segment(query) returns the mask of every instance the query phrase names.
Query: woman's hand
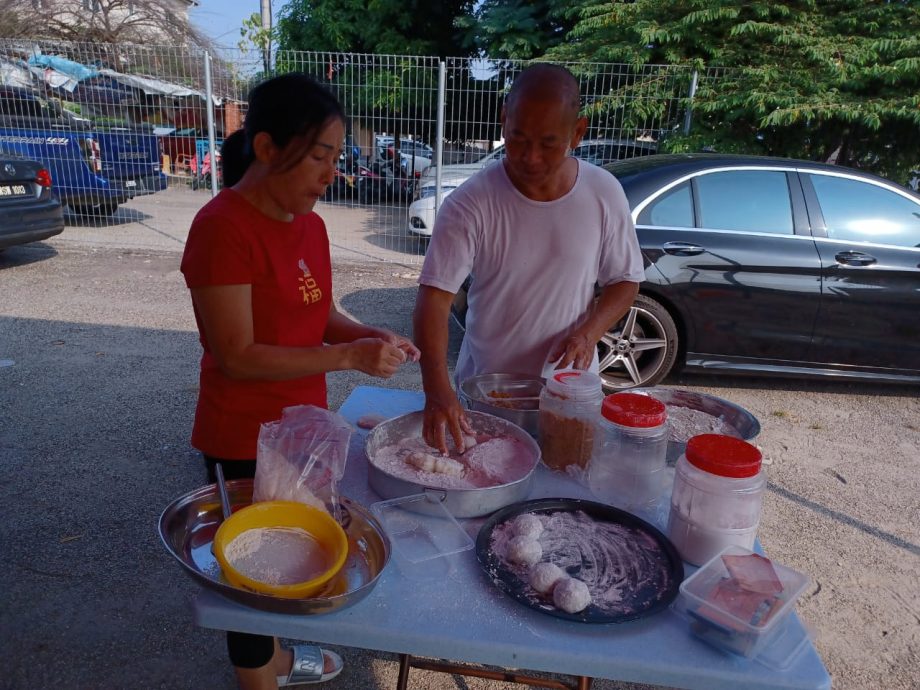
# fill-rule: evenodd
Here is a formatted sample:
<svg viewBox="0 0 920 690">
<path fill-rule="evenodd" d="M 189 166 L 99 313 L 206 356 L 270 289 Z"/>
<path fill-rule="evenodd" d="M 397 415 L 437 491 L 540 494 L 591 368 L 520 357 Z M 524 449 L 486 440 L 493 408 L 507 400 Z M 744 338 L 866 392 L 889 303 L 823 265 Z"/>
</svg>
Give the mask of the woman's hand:
<svg viewBox="0 0 920 690">
<path fill-rule="evenodd" d="M 416 346 L 409 339 L 392 332 L 385 329 L 377 329 L 380 333 L 379 337 L 384 340 L 395 346 L 405 353 L 407 361 L 418 362 L 420 358 L 420 352 Z"/>
<path fill-rule="evenodd" d="M 346 368 L 357 370 L 370 375 L 385 378 L 391 377 L 406 360 L 407 356 L 406 352 L 396 345 L 381 338 L 369 337 L 356 340 L 347 345 L 348 361 Z"/>
</svg>

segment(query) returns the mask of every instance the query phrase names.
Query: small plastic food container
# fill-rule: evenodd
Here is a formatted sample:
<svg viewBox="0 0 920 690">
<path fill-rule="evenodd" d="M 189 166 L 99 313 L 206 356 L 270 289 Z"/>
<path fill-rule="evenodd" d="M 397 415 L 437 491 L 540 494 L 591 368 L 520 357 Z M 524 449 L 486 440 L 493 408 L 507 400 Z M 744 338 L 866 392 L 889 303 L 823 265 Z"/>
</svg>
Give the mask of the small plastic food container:
<svg viewBox="0 0 920 690">
<path fill-rule="evenodd" d="M 539 408 L 538 439 L 544 464 L 551 469 L 567 473 L 582 481 L 592 455 L 596 430 L 601 403 L 604 399 L 601 376 L 587 371 L 566 369 L 558 371 L 548 378 L 540 397 Z"/>
<path fill-rule="evenodd" d="M 236 586 L 260 593 L 285 598 L 304 599 L 317 595 L 342 568 L 348 555 L 348 539 L 342 527 L 325 511 L 293 501 L 267 501 L 255 503 L 239 510 L 222 522 L 215 535 L 213 542 L 214 553 L 228 582 Z M 275 584 L 256 579 L 241 572 L 234 566 L 232 557 L 228 557 L 228 547 L 235 538 L 250 530 L 275 528 L 286 529 L 293 528 L 303 530 L 316 542 L 315 556 L 322 561 L 324 566 L 319 574 L 305 581 L 288 584 Z"/>
<path fill-rule="evenodd" d="M 810 577 L 742 547 L 729 546 L 680 585 L 679 594 L 673 605 L 674 611 L 687 620 L 693 633 L 715 647 L 749 658 L 761 656 L 770 657 L 768 665 L 781 668 L 796 655 L 807 638 L 804 634 L 794 635 L 787 630 L 796 600 L 809 585 Z M 790 645 L 780 641 L 784 636 L 794 643 Z M 779 650 L 768 649 L 775 645 Z"/>
<path fill-rule="evenodd" d="M 678 459 L 671 497 L 667 533 L 683 560 L 695 566 L 708 561 L 730 544 L 749 548 L 753 547 L 760 520 L 765 479 L 761 469 L 762 459 L 760 451 L 751 444 L 733 437 L 715 434 L 705 434 L 692 437 L 688 442 L 685 453 Z"/>
<path fill-rule="evenodd" d="M 662 492 L 666 461 L 668 439 L 667 410 L 665 404 L 650 396 L 628 393 L 615 393 L 604 398 L 588 475 L 588 486 L 598 499 L 628 511 L 647 509 L 658 501 Z"/>
<path fill-rule="evenodd" d="M 410 566 L 415 566 L 471 549 L 474 545 L 471 538 L 446 507 L 436 491 L 391 499 L 374 503 L 370 511 L 378 518 L 394 546 L 396 556 Z"/>
</svg>

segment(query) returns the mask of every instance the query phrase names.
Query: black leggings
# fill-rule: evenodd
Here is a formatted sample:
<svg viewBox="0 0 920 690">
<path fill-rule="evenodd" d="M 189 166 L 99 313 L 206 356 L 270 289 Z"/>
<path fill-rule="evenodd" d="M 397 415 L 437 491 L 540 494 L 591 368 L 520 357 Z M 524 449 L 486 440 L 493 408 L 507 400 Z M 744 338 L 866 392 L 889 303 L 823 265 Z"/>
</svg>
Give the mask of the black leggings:
<svg viewBox="0 0 920 690">
<path fill-rule="evenodd" d="M 273 637 L 233 631 L 227 631 L 227 647 L 230 660 L 234 667 L 252 669 L 262 667 L 269 663 L 274 653 L 274 642 Z M 216 463 L 221 464 L 225 480 L 248 478 L 254 478 L 256 460 L 229 460 L 203 455 L 206 467 L 209 482 L 216 483 Z"/>
</svg>

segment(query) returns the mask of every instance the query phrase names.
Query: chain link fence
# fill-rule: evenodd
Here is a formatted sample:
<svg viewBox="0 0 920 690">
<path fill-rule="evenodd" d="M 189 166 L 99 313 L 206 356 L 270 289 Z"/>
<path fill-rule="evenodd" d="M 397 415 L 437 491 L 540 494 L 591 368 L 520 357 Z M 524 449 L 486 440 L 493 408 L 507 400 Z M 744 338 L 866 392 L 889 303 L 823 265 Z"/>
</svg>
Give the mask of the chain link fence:
<svg viewBox="0 0 920 690">
<path fill-rule="evenodd" d="M 49 170 L 71 226 L 115 227 L 136 222 L 172 230 L 190 223 L 196 211 L 221 188 L 219 157 L 223 138 L 243 125 L 248 90 L 266 76 L 261 52 L 234 52 L 213 56 L 202 50 L 169 46 L 86 44 L 0 39 L 0 151 L 40 160 Z M 313 75 L 337 94 L 347 115 L 345 148 L 333 183 L 318 210 L 326 220 L 333 246 L 366 257 L 412 263 L 421 261 L 438 207 L 445 196 L 478 168 L 502 155 L 500 114 L 504 96 L 525 62 L 478 59 L 281 51 L 272 56 L 273 73 L 300 71 Z M 667 136 L 689 126 L 693 93 L 702 80 L 725 79 L 725 74 L 698 75 L 682 68 L 596 63 L 566 63 L 579 80 L 588 132 L 574 155 L 598 164 L 659 151 Z"/>
</svg>

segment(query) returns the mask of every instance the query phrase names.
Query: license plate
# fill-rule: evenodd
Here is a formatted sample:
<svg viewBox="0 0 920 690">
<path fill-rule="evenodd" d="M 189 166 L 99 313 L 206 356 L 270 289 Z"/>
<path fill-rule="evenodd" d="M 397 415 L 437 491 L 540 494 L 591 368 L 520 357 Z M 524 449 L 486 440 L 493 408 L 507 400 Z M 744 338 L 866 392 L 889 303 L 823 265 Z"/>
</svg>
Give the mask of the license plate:
<svg viewBox="0 0 920 690">
<path fill-rule="evenodd" d="M 0 185 L 0 197 L 19 197 L 28 195 L 29 193 L 28 187 L 25 185 L 12 184 L 14 185 L 4 184 L 6 185 Z"/>
<path fill-rule="evenodd" d="M 125 186 L 128 187 L 135 187 L 137 186 L 137 182 L 133 180 L 129 180 L 125 182 Z"/>
</svg>

